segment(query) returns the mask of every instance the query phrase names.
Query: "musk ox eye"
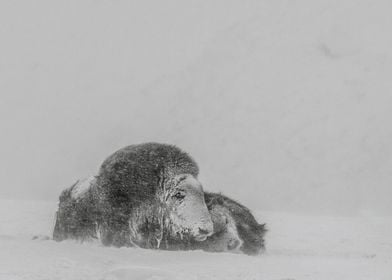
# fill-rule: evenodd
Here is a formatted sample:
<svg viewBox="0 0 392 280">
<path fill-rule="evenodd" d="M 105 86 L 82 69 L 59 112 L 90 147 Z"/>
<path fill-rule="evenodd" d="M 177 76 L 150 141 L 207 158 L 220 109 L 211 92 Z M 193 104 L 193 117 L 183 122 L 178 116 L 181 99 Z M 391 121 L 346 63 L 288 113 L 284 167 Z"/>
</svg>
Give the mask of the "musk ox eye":
<svg viewBox="0 0 392 280">
<path fill-rule="evenodd" d="M 179 200 L 181 200 L 185 198 L 185 194 L 181 192 L 177 192 L 172 196 L 175 198 Z"/>
</svg>

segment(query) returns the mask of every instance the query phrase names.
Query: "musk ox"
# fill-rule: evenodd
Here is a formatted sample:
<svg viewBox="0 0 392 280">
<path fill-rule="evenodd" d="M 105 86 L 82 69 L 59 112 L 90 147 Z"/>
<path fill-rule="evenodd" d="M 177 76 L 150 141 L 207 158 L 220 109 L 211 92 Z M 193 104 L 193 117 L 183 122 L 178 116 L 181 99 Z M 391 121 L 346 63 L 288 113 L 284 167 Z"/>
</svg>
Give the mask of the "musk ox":
<svg viewBox="0 0 392 280">
<path fill-rule="evenodd" d="M 215 193 L 205 192 L 204 196 L 207 207 L 213 223 L 213 234 L 209 236 L 203 241 L 197 241 L 186 236 L 173 236 L 164 238 L 162 243 L 159 248 L 169 250 L 202 250 L 212 252 L 228 252 L 243 253 L 251 255 L 257 254 L 264 249 L 264 235 L 266 231 L 264 223 L 259 225 L 248 209 L 237 202 L 221 194 Z M 63 191 L 60 197 L 60 201 L 53 238 L 58 241 L 66 239 L 74 239 L 82 241 L 88 241 L 100 238 L 98 226 L 99 213 L 94 195 L 96 192 L 96 178 L 93 176 L 90 178 L 79 180 L 69 188 Z M 134 212 L 132 219 L 142 221 L 146 214 L 145 209 L 141 208 Z M 144 242 L 140 234 L 137 246 Z"/>
<path fill-rule="evenodd" d="M 193 249 L 200 249 L 211 252 L 240 252 L 240 248 L 243 242 L 239 235 L 236 224 L 236 222 L 228 209 L 222 205 L 218 204 L 214 204 L 214 203 L 207 204 L 213 223 L 214 227 L 214 231 L 212 235 L 208 237 L 205 241 L 197 243 L 193 242 Z"/>
<path fill-rule="evenodd" d="M 165 238 L 163 244 L 159 245 L 161 249 L 172 250 L 195 250 L 200 249 L 211 252 L 232 252 L 243 253 L 251 255 L 257 254 L 264 249 L 264 235 L 266 231 L 264 223 L 259 225 L 248 209 L 237 202 L 221 194 L 205 192 L 205 199 L 213 224 L 213 234 L 204 241 L 199 242 L 185 237 L 175 237 Z M 100 239 L 97 221 L 99 216 L 96 207 L 95 200 L 91 198 L 95 192 L 96 182 L 95 176 L 89 178 L 78 181 L 69 188 L 63 191 L 60 197 L 60 202 L 53 238 L 58 241 L 66 239 L 76 239 L 82 241 Z M 134 213 L 135 217 L 140 220 L 144 215 L 143 210 L 141 209 Z"/>
<path fill-rule="evenodd" d="M 213 224 L 205 202 L 203 188 L 197 178 L 199 170 L 195 161 L 187 154 L 175 146 L 155 143 L 147 143 L 138 145 L 132 145 L 119 150 L 107 158 L 101 166 L 98 175 L 85 184 L 79 182 L 61 193 L 55 228 L 53 236 L 55 240 L 61 240 L 69 238 L 82 240 L 97 238 L 105 245 L 122 246 L 135 246 L 145 248 L 161 248 L 162 242 L 168 242 L 175 239 L 199 242 L 206 240 L 213 232 Z"/>
<path fill-rule="evenodd" d="M 205 192 L 205 200 L 214 224 L 214 233 L 203 242 L 197 245 L 198 246 L 207 251 L 214 251 L 218 252 L 223 251 L 229 251 L 242 252 L 249 255 L 255 255 L 265 250 L 264 237 L 266 231 L 265 224 L 259 224 L 251 213 L 249 209 L 232 199 L 219 193 L 215 193 Z"/>
<path fill-rule="evenodd" d="M 54 240 L 74 239 L 82 241 L 98 239 L 105 245 L 124 246 L 135 246 L 145 248 L 156 248 L 170 250 L 192 250 L 199 249 L 215 252 L 240 252 L 251 255 L 259 253 L 264 247 L 265 225 L 258 223 L 247 208 L 222 194 L 203 192 L 201 184 L 197 180 L 198 168 L 193 159 L 174 146 L 149 143 L 126 147 L 116 152 L 104 161 L 97 176 L 78 181 L 60 195 L 59 204 L 53 236 Z"/>
</svg>

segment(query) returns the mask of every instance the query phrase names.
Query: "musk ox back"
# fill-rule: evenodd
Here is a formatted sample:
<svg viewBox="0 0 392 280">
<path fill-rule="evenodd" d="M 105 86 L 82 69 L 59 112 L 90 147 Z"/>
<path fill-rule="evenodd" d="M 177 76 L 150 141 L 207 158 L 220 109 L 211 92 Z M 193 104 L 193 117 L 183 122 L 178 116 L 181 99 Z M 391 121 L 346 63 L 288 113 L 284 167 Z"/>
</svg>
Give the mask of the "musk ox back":
<svg viewBox="0 0 392 280">
<path fill-rule="evenodd" d="M 59 205 L 57 213 L 53 235 L 53 240 L 60 241 L 67 239 L 74 239 L 84 241 L 98 238 L 97 237 L 97 228 L 98 212 L 96 206 L 96 200 L 93 195 L 93 191 L 96 180 L 93 176 L 90 178 L 79 180 L 70 187 L 64 190 L 61 194 L 59 200 Z"/>
<path fill-rule="evenodd" d="M 198 167 L 195 161 L 187 154 L 174 146 L 155 143 L 148 143 L 137 145 L 132 145 L 115 152 L 104 161 L 94 182 L 87 191 L 85 190 L 74 191 L 74 193 L 83 193 L 78 200 L 72 196 L 72 190 L 64 191 L 62 197 L 65 202 L 61 204 L 57 215 L 61 220 L 53 236 L 69 236 L 74 239 L 75 235 L 64 234 L 63 229 L 72 228 L 82 222 L 80 217 L 71 219 L 69 224 L 65 218 L 69 204 L 74 208 L 78 201 L 85 202 L 90 206 L 76 206 L 91 213 L 92 218 L 87 221 L 88 226 L 82 228 L 88 232 L 93 231 L 93 224 L 96 231 L 95 235 L 104 245 L 125 246 L 136 246 L 146 248 L 160 248 L 162 242 L 171 238 L 178 238 L 182 240 L 189 240 L 202 241 L 212 234 L 213 224 L 204 200 L 204 194 L 201 184 L 197 179 L 198 173 Z M 77 239 L 82 239 L 81 234 L 77 233 Z M 85 234 L 93 238 L 95 234 Z"/>
</svg>

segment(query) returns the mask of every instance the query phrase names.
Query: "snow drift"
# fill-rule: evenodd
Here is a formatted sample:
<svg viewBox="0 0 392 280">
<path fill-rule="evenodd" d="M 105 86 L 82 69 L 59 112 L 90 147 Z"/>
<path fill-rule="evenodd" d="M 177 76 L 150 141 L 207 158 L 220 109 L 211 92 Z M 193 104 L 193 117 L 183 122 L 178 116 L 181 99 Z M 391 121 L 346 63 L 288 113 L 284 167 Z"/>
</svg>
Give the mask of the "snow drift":
<svg viewBox="0 0 392 280">
<path fill-rule="evenodd" d="M 379 280 L 390 280 L 392 276 L 392 243 L 390 239 L 392 232 L 392 218 L 357 217 L 302 216 L 276 212 L 257 212 L 258 219 L 268 222 L 269 229 L 266 254 L 257 257 L 227 253 L 208 253 L 199 251 L 183 252 L 154 251 L 141 249 L 104 247 L 98 244 L 66 241 L 60 243 L 42 238 L 51 234 L 56 207 L 55 203 L 39 201 L 22 201 L 0 200 L 0 280 L 80 279 L 87 280 L 165 279 L 216 280 L 220 279 L 241 280 L 271 279 L 284 280 L 291 279 L 328 280 L 332 279 Z"/>
</svg>

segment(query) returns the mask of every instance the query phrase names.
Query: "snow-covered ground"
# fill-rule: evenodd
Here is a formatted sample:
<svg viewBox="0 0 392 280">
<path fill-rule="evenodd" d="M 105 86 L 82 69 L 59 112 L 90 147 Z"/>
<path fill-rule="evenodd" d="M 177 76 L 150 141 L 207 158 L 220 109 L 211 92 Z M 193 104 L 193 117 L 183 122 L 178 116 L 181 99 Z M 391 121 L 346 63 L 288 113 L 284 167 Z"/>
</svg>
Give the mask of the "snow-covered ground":
<svg viewBox="0 0 392 280">
<path fill-rule="evenodd" d="M 333 280 L 392 279 L 392 126 L 388 124 L 392 117 L 392 0 L 305 0 L 181 1 L 112 1 L 106 0 L 26 1 L 0 1 L 0 197 L 31 200 L 0 200 L 0 280 L 27 279 L 270 279 L 278 280 L 321 279 Z M 58 243 L 45 239 L 51 232 L 57 197 L 61 190 L 87 174 L 95 174 L 100 163 L 112 152 L 126 145 L 151 141 L 172 143 L 191 153 L 201 168 L 200 180 L 208 190 L 227 194 L 255 210 L 262 208 L 270 211 L 254 211 L 260 221 L 268 223 L 267 252 L 259 257 L 221 253 L 151 251 L 129 248 L 106 248 L 98 244 Z M 292 213 L 312 213 L 306 217 Z M 48 199 L 50 203 L 31 199 Z"/>
<path fill-rule="evenodd" d="M 313 279 L 373 279 L 392 280 L 392 218 L 386 218 L 366 216 L 358 217 L 301 216 L 287 213 L 269 212 L 255 212 L 259 220 L 267 223 L 269 230 L 267 237 L 267 253 L 256 257 L 226 253 L 208 253 L 199 251 L 181 252 L 156 251 L 130 248 L 110 248 L 95 244 L 81 244 L 70 241 L 58 243 L 50 240 L 45 240 L 44 236 L 50 235 L 56 206 L 55 202 L 11 200 L 0 200 L 0 280 L 27 279 L 31 280 L 38 279 L 95 279 L 133 279 L 266 279 L 286 280 Z M 39 237 L 33 240 L 33 236 Z"/>
</svg>

